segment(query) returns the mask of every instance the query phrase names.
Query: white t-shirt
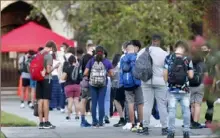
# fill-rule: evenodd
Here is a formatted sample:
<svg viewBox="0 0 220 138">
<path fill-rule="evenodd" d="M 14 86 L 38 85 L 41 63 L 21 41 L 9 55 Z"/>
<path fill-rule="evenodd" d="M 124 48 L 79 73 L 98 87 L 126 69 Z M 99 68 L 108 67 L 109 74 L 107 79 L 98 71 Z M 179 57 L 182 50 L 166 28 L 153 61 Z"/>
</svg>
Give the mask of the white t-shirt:
<svg viewBox="0 0 220 138">
<path fill-rule="evenodd" d="M 52 76 L 58 76 L 58 67 L 56 70 L 55 68 L 52 72 Z M 58 60 L 53 59 L 53 68 L 58 64 L 61 62 Z"/>
</svg>

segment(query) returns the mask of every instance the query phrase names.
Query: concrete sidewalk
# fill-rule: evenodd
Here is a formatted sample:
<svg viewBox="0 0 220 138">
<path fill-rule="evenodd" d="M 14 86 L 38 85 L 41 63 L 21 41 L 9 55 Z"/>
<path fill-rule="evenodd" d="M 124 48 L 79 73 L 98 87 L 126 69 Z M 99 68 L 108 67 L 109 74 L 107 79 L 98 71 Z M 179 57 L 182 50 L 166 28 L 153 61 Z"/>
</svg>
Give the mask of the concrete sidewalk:
<svg viewBox="0 0 220 138">
<path fill-rule="evenodd" d="M 111 126 L 116 123 L 117 123 L 118 119 L 118 117 L 114 117 L 110 119 L 111 123 L 111 124 L 106 125 L 105 128 L 101 129 L 87 128 L 81 128 L 80 125 L 80 121 L 76 121 L 74 120 L 70 121 L 66 121 L 65 118 L 65 114 L 61 113 L 58 111 L 51 111 L 50 114 L 50 119 L 51 121 L 57 128 L 53 130 L 40 130 L 36 127 L 28 127 L 20 128 L 22 127 L 17 128 L 11 127 L 4 127 L 3 126 L 2 131 L 6 136 L 8 138 L 74 138 L 87 138 L 85 137 L 94 138 L 138 138 L 136 137 L 162 138 L 161 133 L 161 128 L 158 128 L 152 127 L 159 123 L 159 121 L 152 118 L 151 117 L 151 122 L 150 135 L 148 136 L 141 136 L 131 132 L 122 130 L 122 128 L 115 128 Z M 38 118 L 36 118 L 33 114 L 33 110 L 32 110 L 27 107 L 23 109 L 20 109 L 20 102 L 17 100 L 4 100 L 2 101 L 1 102 L 2 110 L 9 113 L 15 114 L 22 117 L 26 118 L 37 123 L 38 123 Z M 198 130 L 192 130 L 191 135 L 194 137 L 203 138 L 201 137 L 206 137 L 212 133 L 209 129 L 200 129 Z M 176 120 L 176 124 L 177 128 L 176 133 L 176 137 L 178 136 L 182 137 L 182 127 L 181 129 L 182 121 L 177 119 Z M 88 121 L 91 122 L 91 116 L 87 116 Z"/>
</svg>

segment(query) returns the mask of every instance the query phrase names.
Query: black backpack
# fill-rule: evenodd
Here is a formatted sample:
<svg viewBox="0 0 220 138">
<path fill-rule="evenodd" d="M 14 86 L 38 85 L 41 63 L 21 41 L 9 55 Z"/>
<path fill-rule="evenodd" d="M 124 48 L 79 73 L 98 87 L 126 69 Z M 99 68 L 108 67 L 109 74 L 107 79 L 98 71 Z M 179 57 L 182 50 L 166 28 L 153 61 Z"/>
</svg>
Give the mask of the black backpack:
<svg viewBox="0 0 220 138">
<path fill-rule="evenodd" d="M 64 54 L 64 61 L 65 59 L 63 66 L 63 71 L 62 69 L 63 72 L 67 70 L 70 66 L 70 65 L 68 61 L 65 56 Z"/>
<path fill-rule="evenodd" d="M 172 62 L 168 75 L 168 81 L 169 85 L 174 86 L 181 87 L 186 84 L 187 80 L 187 75 L 188 77 L 187 70 L 187 57 L 177 57 L 174 53 L 173 57 L 174 56 L 172 60 Z"/>
<path fill-rule="evenodd" d="M 200 86 L 201 82 L 202 84 L 203 74 L 203 65 L 202 67 L 203 63 L 201 62 L 198 63 L 193 65 L 194 67 L 194 75 L 192 79 L 189 79 L 189 86 L 193 87 L 197 87 Z"/>
</svg>

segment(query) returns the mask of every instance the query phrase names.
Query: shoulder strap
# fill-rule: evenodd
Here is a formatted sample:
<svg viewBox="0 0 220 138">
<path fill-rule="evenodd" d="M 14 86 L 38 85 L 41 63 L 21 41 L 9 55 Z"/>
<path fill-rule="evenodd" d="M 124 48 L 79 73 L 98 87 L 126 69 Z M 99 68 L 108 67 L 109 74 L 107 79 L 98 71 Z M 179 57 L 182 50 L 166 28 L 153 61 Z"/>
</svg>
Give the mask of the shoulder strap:
<svg viewBox="0 0 220 138">
<path fill-rule="evenodd" d="M 66 57 L 64 56 L 66 55 L 63 56 L 65 61 L 67 61 Z"/>
</svg>

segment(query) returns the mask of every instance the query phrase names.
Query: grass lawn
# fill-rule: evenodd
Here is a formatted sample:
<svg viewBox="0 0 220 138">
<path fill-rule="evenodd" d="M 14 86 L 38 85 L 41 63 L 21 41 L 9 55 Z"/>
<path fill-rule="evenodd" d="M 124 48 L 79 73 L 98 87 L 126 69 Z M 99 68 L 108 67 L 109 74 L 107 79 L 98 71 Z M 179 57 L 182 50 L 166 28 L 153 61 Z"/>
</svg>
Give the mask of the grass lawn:
<svg viewBox="0 0 220 138">
<path fill-rule="evenodd" d="M 5 138 L 3 134 L 4 133 L 0 133 L 0 138 Z"/>
<path fill-rule="evenodd" d="M 32 121 L 29 121 L 28 119 L 20 117 L 19 116 L 4 112 L 5 111 L 1 111 L 1 126 L 6 127 L 17 127 L 32 126 L 36 126 L 36 123 Z"/>
<path fill-rule="evenodd" d="M 36 126 L 37 124 L 35 122 L 27 120 L 27 119 L 20 117 L 19 116 L 4 112 L 5 111 L 1 111 L 1 127 L 21 127 L 32 126 Z M 1 131 L 0 134 L 1 138 L 5 138 L 3 134 L 2 133 Z"/>
<path fill-rule="evenodd" d="M 220 104 L 216 104 L 214 110 L 214 115 L 213 120 L 218 121 L 220 122 Z M 203 123 L 205 122 L 205 116 L 206 110 L 207 108 L 206 103 L 203 103 L 202 105 L 200 118 L 200 122 Z M 180 105 L 178 105 L 177 112 L 177 118 L 182 119 L 182 116 L 181 109 Z"/>
</svg>

